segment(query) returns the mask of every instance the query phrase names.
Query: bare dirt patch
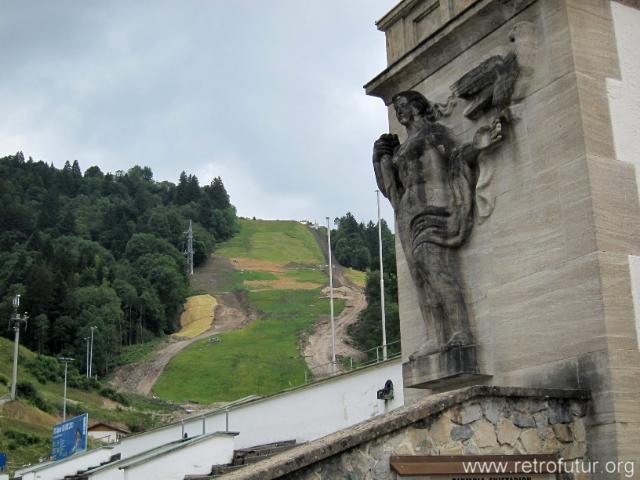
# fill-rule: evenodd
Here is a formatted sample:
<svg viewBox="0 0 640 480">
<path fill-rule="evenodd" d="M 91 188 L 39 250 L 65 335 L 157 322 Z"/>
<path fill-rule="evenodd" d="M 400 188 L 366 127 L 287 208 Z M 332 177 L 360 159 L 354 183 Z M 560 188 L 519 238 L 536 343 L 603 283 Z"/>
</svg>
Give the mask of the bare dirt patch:
<svg viewBox="0 0 640 480">
<path fill-rule="evenodd" d="M 322 287 L 324 285 L 314 282 L 306 282 L 296 280 L 286 275 L 286 273 L 299 268 L 299 264 L 280 264 L 275 262 L 245 258 L 232 258 L 231 262 L 234 267 L 241 270 L 264 272 L 273 274 L 278 278 L 270 280 L 244 280 L 244 285 L 250 289 L 255 291 L 268 289 L 283 290 L 314 289 Z"/>
<path fill-rule="evenodd" d="M 285 265 L 274 262 L 263 260 L 244 258 L 232 258 L 231 261 L 232 265 L 238 270 L 249 270 L 274 273 L 282 273 L 286 271 Z"/>
<path fill-rule="evenodd" d="M 211 255 L 207 261 L 202 265 L 196 268 L 190 282 L 193 289 L 211 294 L 217 297 L 217 293 L 231 290 L 234 284 L 233 273 L 237 270 L 228 258 L 215 255 Z"/>
<path fill-rule="evenodd" d="M 357 321 L 359 313 L 367 306 L 366 297 L 361 291 L 347 287 L 342 287 L 343 295 L 334 295 L 334 298 L 344 298 L 346 302 L 342 314 L 334 319 L 336 346 L 336 356 L 352 357 L 361 360 L 366 356 L 349 343 L 350 338 L 346 328 Z M 304 343 L 304 355 L 308 366 L 314 376 L 319 377 L 331 374 L 332 370 L 331 362 L 332 358 L 332 344 L 330 316 L 323 316 L 318 320 L 314 333 L 308 337 Z M 337 371 L 342 371 L 341 365 L 337 364 Z"/>
<path fill-rule="evenodd" d="M 217 294 L 218 304 L 215 311 L 215 321 L 211 330 L 215 333 L 234 330 L 242 328 L 248 325 L 257 318 L 257 314 L 252 308 L 248 298 L 248 292 L 241 290 L 235 290 L 235 291 Z"/>
</svg>

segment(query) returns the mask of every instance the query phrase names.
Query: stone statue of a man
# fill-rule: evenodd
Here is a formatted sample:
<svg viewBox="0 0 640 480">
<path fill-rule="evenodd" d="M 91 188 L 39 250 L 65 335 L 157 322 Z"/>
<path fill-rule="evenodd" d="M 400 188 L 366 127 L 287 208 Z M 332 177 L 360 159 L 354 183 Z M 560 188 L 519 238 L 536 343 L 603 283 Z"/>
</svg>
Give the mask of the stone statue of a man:
<svg viewBox="0 0 640 480">
<path fill-rule="evenodd" d="M 396 227 L 418 295 L 423 318 L 426 323 L 428 337 L 420 349 L 413 356 L 427 355 L 457 346 L 473 344 L 467 312 L 460 282 L 455 249 L 463 244 L 470 233 L 473 223 L 475 175 L 478 154 L 501 140 L 501 124 L 498 119 L 489 126 L 480 128 L 471 143 L 458 145 L 444 126 L 437 122 L 440 110 L 420 93 L 413 91 L 406 91 L 395 95 L 392 101 L 398 121 L 407 131 L 407 140 L 400 144 L 396 135 L 384 134 L 374 143 L 373 164 L 379 189 L 390 201 L 395 211 Z"/>
</svg>

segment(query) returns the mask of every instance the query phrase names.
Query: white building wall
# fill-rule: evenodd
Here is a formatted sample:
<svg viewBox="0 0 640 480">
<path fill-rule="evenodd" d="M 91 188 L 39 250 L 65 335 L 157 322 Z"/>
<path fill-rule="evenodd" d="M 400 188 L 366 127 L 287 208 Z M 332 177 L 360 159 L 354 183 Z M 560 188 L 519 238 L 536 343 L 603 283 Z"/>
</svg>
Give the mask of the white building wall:
<svg viewBox="0 0 640 480">
<path fill-rule="evenodd" d="M 640 10 L 617 2 L 611 2 L 611 7 L 621 75 L 621 79 L 607 79 L 607 90 L 609 98 L 614 145 L 617 159 L 635 164 L 636 184 L 640 186 L 640 57 L 637 50 L 640 45 Z M 640 346 L 640 257 L 630 256 L 629 263 L 638 343 Z"/>
<path fill-rule="evenodd" d="M 239 407 L 229 412 L 229 430 L 240 433 L 236 438 L 236 448 L 243 448 L 278 441 L 294 439 L 300 442 L 306 442 L 329 434 L 404 405 L 401 360 L 394 361 L 349 375 L 335 378 L 308 388 L 299 389 Z M 391 402 L 376 399 L 377 390 L 382 388 L 388 379 L 393 380 L 395 397 Z M 225 430 L 225 415 L 221 414 L 207 419 L 207 431 Z"/>
<path fill-rule="evenodd" d="M 180 425 L 172 425 L 144 433 L 138 434 L 134 436 L 123 438 L 119 444 L 122 454 L 122 458 L 127 458 L 170 442 L 175 441 L 181 438 L 181 430 Z"/>
<path fill-rule="evenodd" d="M 90 477 L 91 480 L 124 480 L 124 472 L 115 466 L 114 468 L 103 470 L 95 474 Z M 151 480 L 150 478 L 146 480 Z"/>
<path fill-rule="evenodd" d="M 103 448 L 95 449 L 83 454 L 78 455 L 70 458 L 65 461 L 52 464 L 48 467 L 34 470 L 21 474 L 25 469 L 16 471 L 15 476 L 22 476 L 22 480 L 58 480 L 67 475 L 96 466 L 103 462 L 107 461 L 118 452 L 117 449 L 105 447 Z"/>
<path fill-rule="evenodd" d="M 182 480 L 186 474 L 209 474 L 213 465 L 231 463 L 234 449 L 234 438 L 229 436 L 221 436 L 208 439 L 183 449 L 160 456 L 148 462 L 125 468 L 123 480 L 138 480 L 142 479 L 165 480 Z"/>
</svg>

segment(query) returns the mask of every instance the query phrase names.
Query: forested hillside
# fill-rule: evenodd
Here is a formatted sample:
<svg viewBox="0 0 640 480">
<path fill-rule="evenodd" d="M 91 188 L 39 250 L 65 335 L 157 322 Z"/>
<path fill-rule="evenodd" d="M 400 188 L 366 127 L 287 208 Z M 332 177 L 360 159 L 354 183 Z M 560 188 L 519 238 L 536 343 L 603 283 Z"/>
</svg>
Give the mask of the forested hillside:
<svg viewBox="0 0 640 480">
<path fill-rule="evenodd" d="M 237 229 L 236 214 L 220 177 L 201 188 L 195 175 L 181 174 L 178 184 L 154 181 L 151 168 L 135 166 L 126 172 L 104 173 L 96 166 L 89 167 L 83 174 L 77 160 L 58 169 L 44 162 L 27 159 L 20 153 L 0 159 L 0 330 L 8 336 L 7 323 L 11 313 L 11 299 L 16 294 L 22 294 L 22 306 L 30 315 L 29 327 L 23 334 L 24 343 L 33 350 L 54 355 L 62 353 L 82 359 L 90 325 L 99 327 L 94 344 L 94 368 L 103 374 L 109 367 L 110 361 L 122 346 L 142 341 L 174 330 L 175 322 L 188 291 L 184 252 L 186 231 L 189 218 L 194 222 L 195 264 L 202 262 L 218 242 L 230 238 Z"/>
<path fill-rule="evenodd" d="M 364 351 L 377 347 L 381 342 L 381 310 L 379 256 L 378 226 L 371 221 L 366 224 L 357 221 L 351 213 L 347 212 L 344 216 L 335 219 L 336 230 L 332 230 L 332 248 L 337 260 L 344 266 L 367 272 L 365 291 L 368 306 L 361 312 L 358 322 L 350 326 L 349 333 L 359 348 Z M 397 282 L 394 235 L 382 219 L 383 270 L 384 269 L 386 329 L 388 344 L 400 339 L 399 324 Z M 399 351 L 399 343 L 390 348 L 392 352 Z"/>
</svg>

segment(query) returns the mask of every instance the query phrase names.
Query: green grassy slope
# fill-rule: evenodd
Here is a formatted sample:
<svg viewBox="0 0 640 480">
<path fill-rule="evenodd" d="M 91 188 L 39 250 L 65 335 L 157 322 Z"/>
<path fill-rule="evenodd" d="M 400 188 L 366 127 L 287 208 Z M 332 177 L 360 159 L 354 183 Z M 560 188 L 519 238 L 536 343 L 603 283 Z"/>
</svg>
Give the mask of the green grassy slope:
<svg viewBox="0 0 640 480">
<path fill-rule="evenodd" d="M 38 355 L 20 346 L 19 355 L 18 382 L 27 382 L 33 386 L 39 400 L 19 396 L 17 400 L 0 406 L 0 451 L 6 452 L 11 469 L 19 467 L 25 464 L 37 462 L 41 458 L 47 458 L 51 449 L 50 439 L 53 425 L 61 421 L 63 384 L 59 381 L 39 381 L 37 369 L 33 366 Z M 164 403 L 135 396 L 114 397 L 98 383 L 93 389 L 87 390 L 68 388 L 67 415 L 72 416 L 87 412 L 90 424 L 99 421 L 112 422 L 126 427 L 132 430 L 140 430 L 156 426 L 168 420 L 167 416 L 174 408 Z M 0 395 L 8 393 L 12 366 L 13 342 L 0 337 Z M 46 362 L 58 362 L 50 357 L 41 357 Z M 102 394 L 100 390 L 121 401 L 115 401 Z"/>
<path fill-rule="evenodd" d="M 274 221 L 241 219 L 239 223 L 240 229 L 239 233 L 227 242 L 220 246 L 216 253 L 229 258 L 236 257 L 241 257 L 280 263 L 294 263 L 315 265 L 324 263 L 324 258 L 316 242 L 304 225 L 294 221 Z"/>
<path fill-rule="evenodd" d="M 249 297 L 252 304 L 260 310 L 261 314 L 258 320 L 244 329 L 219 335 L 220 343 L 214 343 L 207 339 L 201 340 L 174 357 L 154 386 L 154 392 L 162 398 L 179 402 L 188 400 L 203 403 L 218 401 L 231 401 L 252 394 L 267 395 L 304 383 L 306 366 L 298 350 L 299 337 L 302 332 L 309 330 L 319 315 L 329 314 L 328 300 L 321 298 L 318 290 L 269 290 L 271 291 L 250 292 Z M 344 305 L 343 301 L 336 301 L 335 305 L 338 315 Z"/>
<path fill-rule="evenodd" d="M 321 295 L 321 289 L 270 289 L 249 290 L 249 302 L 259 314 L 258 321 L 243 329 L 218 335 L 220 343 L 214 343 L 207 339 L 197 342 L 174 357 L 154 386 L 154 393 L 167 400 L 178 401 L 190 400 L 205 403 L 234 400 L 251 394 L 268 395 L 304 383 L 306 366 L 299 350 L 300 336 L 311 329 L 320 315 L 329 315 L 329 301 Z M 282 221 L 242 220 L 239 234 L 220 248 L 216 253 L 231 258 L 243 258 L 289 266 L 285 275 L 297 281 L 326 284 L 328 278 L 324 272 L 309 267 L 323 263 L 323 256 L 315 240 L 306 228 L 297 222 Z M 334 305 L 338 316 L 344 306 L 344 301 L 336 301 Z M 240 281 L 255 279 L 253 273 L 246 272 Z"/>
</svg>

